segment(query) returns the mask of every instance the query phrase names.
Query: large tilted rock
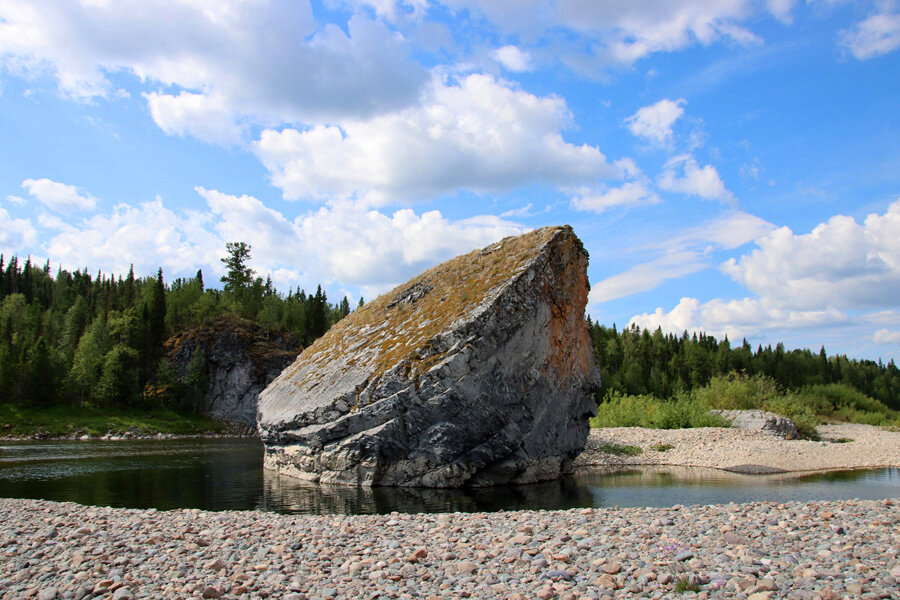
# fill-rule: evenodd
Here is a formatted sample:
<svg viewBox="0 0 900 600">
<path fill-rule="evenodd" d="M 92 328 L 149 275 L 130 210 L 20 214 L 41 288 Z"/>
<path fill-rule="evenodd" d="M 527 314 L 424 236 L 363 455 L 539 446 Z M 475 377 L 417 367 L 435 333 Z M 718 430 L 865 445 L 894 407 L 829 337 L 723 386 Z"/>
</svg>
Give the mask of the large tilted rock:
<svg viewBox="0 0 900 600">
<path fill-rule="evenodd" d="M 303 352 L 300 357 L 261 393 L 258 412 L 259 431 L 266 447 L 265 466 L 291 476 L 329 483 L 441 487 L 530 482 L 557 478 L 583 448 L 595 407 L 593 395 L 600 382 L 583 313 L 589 288 L 586 276 L 588 255 L 570 227 L 552 227 L 511 238 L 437 266 L 351 314 Z"/>
</svg>

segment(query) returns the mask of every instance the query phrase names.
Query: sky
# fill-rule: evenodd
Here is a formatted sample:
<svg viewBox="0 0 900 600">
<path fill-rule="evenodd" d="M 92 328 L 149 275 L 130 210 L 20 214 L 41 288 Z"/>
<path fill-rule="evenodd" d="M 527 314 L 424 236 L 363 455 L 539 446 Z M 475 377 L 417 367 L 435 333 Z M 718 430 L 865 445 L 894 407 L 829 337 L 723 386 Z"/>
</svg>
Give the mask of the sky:
<svg viewBox="0 0 900 600">
<path fill-rule="evenodd" d="M 167 281 L 203 270 L 208 285 L 222 276 L 226 241 L 244 241 L 252 245 L 252 267 L 282 290 L 323 286 L 330 300 L 372 298 L 437 263 L 503 238 L 543 226 L 570 224 L 590 254 L 588 315 L 602 324 L 696 331 L 762 345 L 779 343 L 877 360 L 897 358 L 900 337 L 900 2 L 815 0 L 0 0 L 0 252 L 61 268 L 151 275 L 161 266 Z"/>
</svg>

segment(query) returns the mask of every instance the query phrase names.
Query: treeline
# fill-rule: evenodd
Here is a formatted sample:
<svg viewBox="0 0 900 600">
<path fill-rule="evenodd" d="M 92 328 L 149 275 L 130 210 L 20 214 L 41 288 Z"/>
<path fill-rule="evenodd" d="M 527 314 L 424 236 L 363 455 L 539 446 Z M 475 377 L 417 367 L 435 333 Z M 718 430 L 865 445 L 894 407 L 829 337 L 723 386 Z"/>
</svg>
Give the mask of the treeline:
<svg viewBox="0 0 900 600">
<path fill-rule="evenodd" d="M 721 341 L 710 335 L 684 333 L 680 336 L 642 329 L 634 325 L 621 331 L 592 322 L 588 319 L 592 343 L 603 376 L 603 394 L 651 395 L 663 399 L 675 397 L 678 393 L 698 389 L 708 385 L 712 378 L 736 372 L 751 376 L 764 376 L 772 379 L 785 390 L 797 390 L 810 386 L 834 384 L 847 385 L 895 410 L 900 410 L 900 371 L 892 359 L 887 365 L 879 361 L 849 359 L 843 355 L 828 356 L 823 346 L 817 354 L 807 349 L 787 351 L 783 344 L 753 347 L 745 340 L 739 345 L 733 347 L 727 337 Z"/>
<path fill-rule="evenodd" d="M 254 321 L 270 330 L 289 330 L 306 346 L 324 333 L 351 310 L 347 299 L 331 305 L 320 285 L 314 294 L 290 290 L 285 295 L 276 290 L 270 279 L 262 280 L 248 267 L 251 247 L 242 243 L 228 244 L 227 270 L 223 290 L 206 288 L 201 270 L 193 278 L 180 278 L 166 284 L 161 268 L 155 276 L 136 278 L 132 268 L 124 278 L 78 270 L 71 272 L 60 268 L 52 275 L 50 264 L 33 265 L 29 257 L 23 265 L 15 255 L 7 262 L 0 255 L 0 402 L 39 405 L 66 403 L 76 406 L 145 406 L 153 409 L 156 395 L 143 393 L 159 379 L 172 376 L 162 350 L 168 337 L 228 312 Z"/>
</svg>

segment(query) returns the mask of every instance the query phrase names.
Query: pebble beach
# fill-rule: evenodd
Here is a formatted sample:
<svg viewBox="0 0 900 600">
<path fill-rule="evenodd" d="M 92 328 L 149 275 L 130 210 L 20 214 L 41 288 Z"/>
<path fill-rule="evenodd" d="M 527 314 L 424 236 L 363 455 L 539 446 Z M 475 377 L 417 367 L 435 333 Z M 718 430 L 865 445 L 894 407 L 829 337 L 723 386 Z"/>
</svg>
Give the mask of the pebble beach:
<svg viewBox="0 0 900 600">
<path fill-rule="evenodd" d="M 387 598 L 464 598 L 543 599 L 658 598 L 819 599 L 900 597 L 900 497 L 892 499 L 777 504 L 769 502 L 660 508 L 592 508 L 563 511 L 526 511 L 483 513 L 363 515 L 284 515 L 255 511 L 209 512 L 191 509 L 169 511 L 116 509 L 36 500 L 0 499 L 0 598 L 6 599 L 283 598 L 290 600 L 345 600 Z M 610 466 L 626 460 L 641 464 L 676 464 L 725 468 L 746 463 L 793 470 L 900 465 L 900 434 L 863 426 L 827 426 L 821 430 L 825 442 L 802 442 L 818 452 L 761 433 L 730 430 L 598 430 L 591 434 L 581 465 Z M 623 457 L 602 452 L 603 444 L 636 444 L 642 454 Z M 650 448 L 666 442 L 674 447 L 661 453 Z"/>
</svg>

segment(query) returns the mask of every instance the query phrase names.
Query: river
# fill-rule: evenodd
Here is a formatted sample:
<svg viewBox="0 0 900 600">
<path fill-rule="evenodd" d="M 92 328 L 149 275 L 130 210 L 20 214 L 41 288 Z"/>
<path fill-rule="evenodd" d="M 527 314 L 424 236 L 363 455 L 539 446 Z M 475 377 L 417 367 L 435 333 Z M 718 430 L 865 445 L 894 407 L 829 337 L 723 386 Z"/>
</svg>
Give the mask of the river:
<svg viewBox="0 0 900 600">
<path fill-rule="evenodd" d="M 762 501 L 795 501 L 900 498 L 900 469 L 894 468 L 809 474 L 739 475 L 711 469 L 654 467 L 586 471 L 552 482 L 522 486 L 444 490 L 400 488 L 363 488 L 309 484 L 262 470 L 263 445 L 256 439 L 183 439 L 167 440 L 0 442 L 0 497 L 35 498 L 116 507 L 169 509 L 194 508 L 209 510 L 258 510 L 300 514 L 365 514 L 397 512 L 469 512 L 511 510 L 551 510 L 583 507 L 656 506 Z"/>
</svg>

